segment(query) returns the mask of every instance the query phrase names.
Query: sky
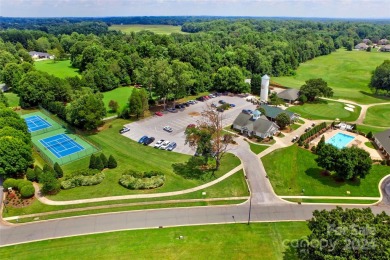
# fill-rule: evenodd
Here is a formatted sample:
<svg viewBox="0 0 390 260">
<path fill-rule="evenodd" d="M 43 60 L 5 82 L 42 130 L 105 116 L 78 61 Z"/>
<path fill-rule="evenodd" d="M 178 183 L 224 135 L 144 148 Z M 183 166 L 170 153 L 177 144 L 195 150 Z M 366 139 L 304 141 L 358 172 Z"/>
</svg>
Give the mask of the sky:
<svg viewBox="0 0 390 260">
<path fill-rule="evenodd" d="M 0 0 L 0 16 L 11 17 L 60 17 L 69 16 L 76 17 L 133 16 L 185 16 L 189 15 L 194 16 L 204 15 L 215 16 L 247 16 L 310 17 L 347 18 L 390 18 L 390 0 Z"/>
</svg>

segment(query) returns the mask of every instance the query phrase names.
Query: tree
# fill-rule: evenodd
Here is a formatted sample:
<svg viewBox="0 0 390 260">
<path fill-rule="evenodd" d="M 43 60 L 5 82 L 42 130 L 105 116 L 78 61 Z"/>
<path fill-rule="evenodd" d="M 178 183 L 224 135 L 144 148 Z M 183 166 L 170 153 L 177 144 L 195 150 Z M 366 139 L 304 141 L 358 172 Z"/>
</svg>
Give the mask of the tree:
<svg viewBox="0 0 390 260">
<path fill-rule="evenodd" d="M 216 170 L 219 169 L 222 157 L 228 152 L 228 145 L 233 141 L 233 136 L 229 133 L 225 133 L 223 130 L 223 114 L 215 110 L 211 107 L 207 107 L 201 114 L 202 118 L 198 122 L 197 126 L 192 128 L 188 128 L 185 133 L 186 135 L 186 144 L 189 144 L 189 146 L 195 148 L 197 152 L 203 155 L 207 160 L 210 155 L 215 159 L 216 163 Z"/>
<path fill-rule="evenodd" d="M 56 177 L 56 173 L 55 173 L 51 171 L 46 171 L 48 172 L 43 172 L 40 176 L 39 181 L 42 185 L 41 192 L 44 194 L 54 194 L 60 191 L 61 185 L 59 181 Z"/>
<path fill-rule="evenodd" d="M 251 83 L 251 93 L 254 94 L 258 94 L 260 93 L 261 85 L 261 75 L 259 74 L 255 74 L 252 76 Z"/>
<path fill-rule="evenodd" d="M 56 177 L 58 178 L 62 178 L 63 176 L 63 171 L 59 164 L 56 162 L 55 161 L 54 168 L 54 172 L 56 173 Z"/>
<path fill-rule="evenodd" d="M 367 133 L 366 138 L 371 139 L 373 138 L 373 133 L 371 131 Z"/>
<path fill-rule="evenodd" d="M 0 137 L 0 174 L 4 177 L 10 177 L 18 175 L 16 174 L 24 173 L 29 166 L 33 164 L 32 150 L 30 145 L 25 144 L 22 140 L 9 136 Z"/>
<path fill-rule="evenodd" d="M 327 86 L 327 82 L 320 78 L 316 79 L 311 79 L 306 81 L 304 85 L 301 86 L 299 94 L 301 95 L 305 95 L 308 101 L 313 101 L 318 97 L 332 97 L 333 95 L 333 90 L 329 87 Z"/>
<path fill-rule="evenodd" d="M 275 119 L 276 122 L 278 126 L 282 129 L 283 129 L 288 125 L 291 123 L 290 118 L 288 114 L 283 112 L 283 113 L 278 114 Z"/>
<path fill-rule="evenodd" d="M 2 91 L 0 91 L 0 106 L 1 108 L 1 104 L 5 106 L 6 107 L 10 106 L 9 105 L 7 97 L 6 97 Z"/>
<path fill-rule="evenodd" d="M 106 156 L 102 153 L 101 155 L 100 153 L 100 157 L 102 164 L 103 164 L 104 168 L 108 168 L 108 161 Z"/>
<path fill-rule="evenodd" d="M 318 151 L 320 151 L 325 144 L 325 137 L 323 134 L 320 140 L 317 145 L 316 149 L 316 153 L 318 153 Z"/>
<path fill-rule="evenodd" d="M 349 148 L 343 148 L 335 159 L 335 164 L 334 171 L 338 177 L 344 180 L 349 180 L 354 179 L 358 177 L 363 178 L 368 174 L 372 166 L 372 161 L 369 153 L 362 149 L 355 147 Z"/>
<path fill-rule="evenodd" d="M 37 165 L 35 165 L 34 170 L 35 175 L 36 177 L 36 181 L 39 181 L 40 177 L 40 176 L 43 172 L 43 170 Z"/>
<path fill-rule="evenodd" d="M 112 112 L 117 112 L 117 111 L 119 107 L 119 106 L 118 102 L 114 100 L 110 100 L 108 105 Z"/>
<path fill-rule="evenodd" d="M 386 91 L 388 94 L 390 91 L 390 60 L 385 60 L 382 64 L 375 69 L 372 73 L 371 79 L 369 85 L 372 90 L 375 90 L 376 95 L 380 91 Z"/>
<path fill-rule="evenodd" d="M 30 168 L 28 168 L 26 172 L 26 176 L 27 180 L 28 180 L 33 182 L 37 180 L 36 171 L 35 173 L 34 169 Z"/>
<path fill-rule="evenodd" d="M 92 91 L 88 89 L 84 89 L 82 92 L 77 91 L 73 101 L 68 104 L 66 108 L 66 115 L 67 121 L 76 126 L 87 130 L 91 130 L 95 129 L 102 123 L 102 119 L 106 114 L 106 110 L 103 101 L 103 95 L 100 93 L 92 93 Z"/>
<path fill-rule="evenodd" d="M 98 171 L 102 171 L 104 169 L 104 165 L 102 161 L 100 156 L 96 156 L 95 163 L 95 169 L 100 170 Z"/>
<path fill-rule="evenodd" d="M 329 211 L 325 210 L 320 211 L 316 210 L 313 213 L 313 218 L 309 220 L 308 224 L 311 234 L 306 238 L 299 239 L 295 244 L 298 258 L 303 260 L 322 259 L 370 259 L 375 260 L 384 259 L 388 259 L 390 255 L 387 249 L 390 242 L 390 217 L 384 212 L 377 215 L 373 214 L 370 208 L 358 209 L 344 209 L 338 207 Z"/>
<path fill-rule="evenodd" d="M 285 103 L 284 100 L 279 97 L 278 97 L 276 92 L 272 92 L 270 96 L 269 97 L 269 103 L 272 105 L 277 106 L 281 105 Z"/>
<path fill-rule="evenodd" d="M 142 116 L 144 116 L 146 111 L 150 110 L 149 109 L 149 104 L 148 100 L 149 100 L 147 91 L 143 88 L 139 90 L 139 95 L 141 100 L 142 108 Z"/>
<path fill-rule="evenodd" d="M 29 145 L 31 144 L 31 138 L 30 134 L 27 133 L 22 131 L 23 130 L 18 130 L 14 128 L 9 126 L 4 126 L 6 127 L 0 128 L 0 137 L 6 137 L 4 136 L 13 137 L 22 141 L 26 144 Z"/>
<path fill-rule="evenodd" d="M 128 108 L 129 110 L 129 114 L 137 117 L 138 119 L 143 113 L 142 102 L 140 94 L 138 90 L 136 89 L 134 89 L 131 94 L 129 100 L 129 104 Z"/>
<path fill-rule="evenodd" d="M 54 172 L 54 170 L 50 165 L 46 164 L 43 166 L 43 173 L 50 172 Z"/>
<path fill-rule="evenodd" d="M 317 153 L 318 157 L 315 160 L 319 166 L 323 168 L 328 171 L 333 171 L 335 168 L 335 158 L 337 158 L 339 153 L 339 150 L 334 146 L 330 144 L 326 144 L 322 145 L 321 149 L 317 149 Z"/>
<path fill-rule="evenodd" d="M 174 100 L 181 98 L 187 94 L 188 94 L 188 91 L 193 85 L 195 83 L 193 71 L 194 70 L 190 63 L 187 63 L 176 60 L 175 59 L 172 63 L 172 70 L 174 81 L 172 87 L 172 92 L 174 96 Z"/>
<path fill-rule="evenodd" d="M 90 157 L 89 168 L 90 169 L 96 169 L 96 157 L 93 153 Z"/>
<path fill-rule="evenodd" d="M 107 165 L 109 169 L 113 169 L 117 167 L 117 163 L 115 159 L 112 155 L 110 155 L 108 160 L 108 164 Z"/>
</svg>

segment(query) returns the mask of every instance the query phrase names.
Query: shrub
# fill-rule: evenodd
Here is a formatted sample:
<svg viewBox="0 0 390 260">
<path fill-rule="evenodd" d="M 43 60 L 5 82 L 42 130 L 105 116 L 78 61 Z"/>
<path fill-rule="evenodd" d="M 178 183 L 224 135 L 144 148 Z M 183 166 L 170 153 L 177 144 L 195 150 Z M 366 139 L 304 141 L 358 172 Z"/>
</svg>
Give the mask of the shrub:
<svg viewBox="0 0 390 260">
<path fill-rule="evenodd" d="M 90 158 L 89 167 L 91 169 L 96 169 L 96 157 L 93 153 Z"/>
<path fill-rule="evenodd" d="M 10 187 L 14 189 L 17 189 L 18 184 L 18 180 L 17 180 L 13 178 L 10 178 L 6 179 L 3 183 L 3 188 L 6 189 L 10 188 Z"/>
<path fill-rule="evenodd" d="M 28 168 L 26 174 L 26 176 L 27 180 L 32 181 L 36 181 L 37 179 L 36 173 L 34 169 Z"/>
<path fill-rule="evenodd" d="M 100 172 L 99 172 L 94 175 L 76 175 L 61 182 L 61 187 L 64 189 L 69 189 L 81 186 L 90 186 L 99 184 L 103 181 L 105 177 L 104 173 Z"/>
<path fill-rule="evenodd" d="M 369 139 L 372 139 L 373 137 L 373 133 L 371 131 L 365 136 Z"/>
<path fill-rule="evenodd" d="M 304 144 L 304 148 L 307 149 L 309 148 L 309 144 L 307 142 Z"/>
<path fill-rule="evenodd" d="M 104 167 L 104 168 L 108 168 L 108 160 L 106 156 L 102 153 L 101 155 L 100 153 L 100 158 L 102 163 Z"/>
<path fill-rule="evenodd" d="M 316 146 L 312 146 L 311 149 L 311 151 L 315 153 L 316 149 Z"/>
<path fill-rule="evenodd" d="M 57 193 L 60 189 L 61 187 L 60 183 L 56 177 L 56 174 L 53 172 L 48 171 L 50 172 L 45 172 L 40 175 L 40 179 L 39 180 L 41 184 L 42 182 L 42 186 L 41 190 L 43 194 L 53 194 Z"/>
<path fill-rule="evenodd" d="M 390 166 L 390 160 L 387 160 L 387 166 Z"/>
<path fill-rule="evenodd" d="M 141 173 L 142 172 L 131 171 L 129 171 L 124 173 L 120 179 L 119 182 L 122 186 L 126 188 L 135 190 L 144 189 L 152 189 L 157 188 L 163 185 L 165 181 L 165 177 L 162 173 L 154 171 Z"/>
<path fill-rule="evenodd" d="M 21 188 L 20 193 L 23 198 L 29 198 L 33 196 L 35 192 L 35 189 L 33 185 L 32 184 L 30 185 L 26 185 Z"/>
<path fill-rule="evenodd" d="M 108 161 L 108 168 L 111 169 L 115 168 L 117 167 L 117 163 L 115 159 L 112 155 L 110 155 Z"/>
<path fill-rule="evenodd" d="M 96 169 L 100 171 L 104 169 L 104 166 L 101 160 L 100 156 L 96 156 L 95 163 L 95 169 Z"/>
<path fill-rule="evenodd" d="M 386 165 L 386 161 L 384 160 L 383 160 L 379 163 L 382 165 Z"/>
<path fill-rule="evenodd" d="M 25 180 L 19 179 L 21 180 L 16 180 L 18 181 L 17 186 L 17 188 L 20 192 L 21 190 L 24 186 L 31 185 L 32 185 L 32 182 L 27 180 Z"/>
<path fill-rule="evenodd" d="M 42 174 L 43 170 L 37 165 L 35 165 L 34 170 L 36 178 L 37 183 L 38 182 L 41 174 Z"/>
<path fill-rule="evenodd" d="M 54 172 L 54 169 L 50 166 L 46 164 L 45 164 L 43 168 L 43 172 Z"/>
<path fill-rule="evenodd" d="M 62 178 L 63 176 L 63 171 L 59 164 L 56 162 L 54 165 L 54 171 L 56 174 L 57 178 Z"/>
</svg>

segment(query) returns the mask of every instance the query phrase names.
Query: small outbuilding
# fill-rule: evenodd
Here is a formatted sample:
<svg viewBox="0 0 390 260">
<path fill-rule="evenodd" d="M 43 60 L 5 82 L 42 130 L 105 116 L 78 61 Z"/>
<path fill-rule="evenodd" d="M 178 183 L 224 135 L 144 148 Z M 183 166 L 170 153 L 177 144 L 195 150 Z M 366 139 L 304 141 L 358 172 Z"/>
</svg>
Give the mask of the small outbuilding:
<svg viewBox="0 0 390 260">
<path fill-rule="evenodd" d="M 386 45 L 380 48 L 380 51 L 385 52 L 390 52 L 390 45 L 388 45 L 390 44 Z"/>
<path fill-rule="evenodd" d="M 286 102 L 290 103 L 294 103 L 299 97 L 299 89 L 287 89 L 277 94 L 278 97 L 282 99 Z"/>
<path fill-rule="evenodd" d="M 270 121 L 257 110 L 256 110 L 251 114 L 240 113 L 234 121 L 233 124 L 233 129 L 240 131 L 243 134 L 252 137 L 254 136 L 263 138 L 272 137 L 275 133 L 279 131 L 279 127 L 275 123 Z"/>
<path fill-rule="evenodd" d="M 388 130 L 374 134 L 374 141 L 378 147 L 382 152 L 384 155 L 386 159 L 390 159 L 390 129 L 388 129 Z"/>
<path fill-rule="evenodd" d="M 33 59 L 54 59 L 54 56 L 49 54 L 50 53 L 40 52 L 33 51 L 29 52 L 29 54 L 32 58 Z"/>
<path fill-rule="evenodd" d="M 286 113 L 290 118 L 290 120 L 291 122 L 299 120 L 299 115 L 290 111 L 281 109 L 281 108 L 275 106 L 271 106 L 264 104 L 263 104 L 259 106 L 265 110 L 265 115 L 269 120 L 274 121 L 278 115 L 282 113 Z"/>
</svg>

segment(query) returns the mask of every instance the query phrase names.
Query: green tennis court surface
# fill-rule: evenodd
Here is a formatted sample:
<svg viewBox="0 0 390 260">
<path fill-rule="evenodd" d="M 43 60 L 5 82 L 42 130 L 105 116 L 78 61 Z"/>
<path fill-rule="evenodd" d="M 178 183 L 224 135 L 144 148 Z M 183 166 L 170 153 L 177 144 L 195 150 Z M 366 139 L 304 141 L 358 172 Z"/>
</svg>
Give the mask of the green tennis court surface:
<svg viewBox="0 0 390 260">
<path fill-rule="evenodd" d="M 91 155 L 99 150 L 99 149 L 82 138 L 55 121 L 47 115 L 41 112 L 36 112 L 34 113 L 28 114 L 21 116 L 25 119 L 32 137 L 32 141 L 39 154 L 48 162 L 52 164 L 56 162 L 61 165 L 69 163 Z"/>
</svg>

